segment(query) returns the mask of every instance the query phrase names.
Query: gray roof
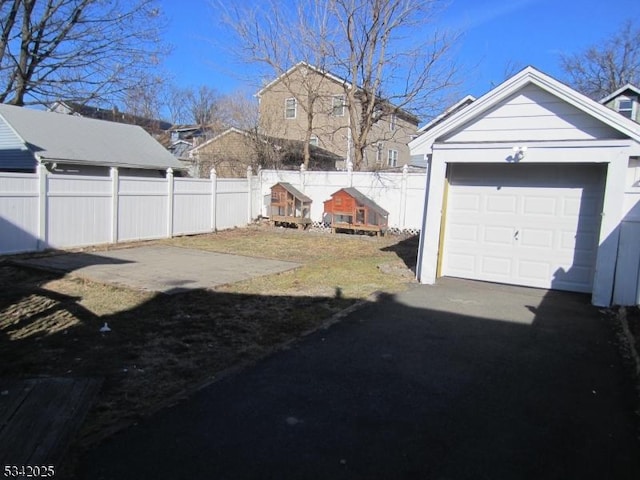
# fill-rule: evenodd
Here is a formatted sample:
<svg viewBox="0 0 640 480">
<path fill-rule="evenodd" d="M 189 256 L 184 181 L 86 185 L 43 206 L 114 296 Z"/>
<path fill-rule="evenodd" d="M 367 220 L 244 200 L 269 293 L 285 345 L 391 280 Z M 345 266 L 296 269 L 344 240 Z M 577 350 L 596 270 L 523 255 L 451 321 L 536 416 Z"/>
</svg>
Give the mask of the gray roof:
<svg viewBox="0 0 640 480">
<path fill-rule="evenodd" d="M 312 199 L 301 192 L 290 184 L 286 182 L 280 182 L 277 184 L 273 186 L 279 185 L 281 186 L 295 197 L 305 202 L 312 202 Z"/>
<path fill-rule="evenodd" d="M 375 211 L 383 216 L 388 216 L 390 213 L 378 205 L 372 200 L 353 187 L 349 187 L 342 189 L 355 199 L 360 203 L 366 206 Z"/>
<path fill-rule="evenodd" d="M 91 165 L 149 169 L 184 169 L 183 165 L 150 135 L 140 127 L 136 126 L 36 110 L 8 105 L 0 105 L 0 120 L 4 120 L 17 134 L 32 153 L 41 161 L 47 160 L 80 165 Z"/>
</svg>

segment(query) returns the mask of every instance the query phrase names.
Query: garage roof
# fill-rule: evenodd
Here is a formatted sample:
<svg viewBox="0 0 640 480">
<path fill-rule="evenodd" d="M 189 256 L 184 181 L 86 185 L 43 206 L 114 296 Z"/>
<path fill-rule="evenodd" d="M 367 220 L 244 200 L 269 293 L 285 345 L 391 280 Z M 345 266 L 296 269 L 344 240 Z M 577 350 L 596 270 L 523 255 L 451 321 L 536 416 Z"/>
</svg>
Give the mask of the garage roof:
<svg viewBox="0 0 640 480">
<path fill-rule="evenodd" d="M 149 169 L 184 169 L 183 165 L 142 128 L 137 126 L 36 110 L 8 105 L 0 105 L 0 120 L 7 124 L 25 147 L 40 161 L 49 161 L 81 165 L 91 165 Z"/>
<path fill-rule="evenodd" d="M 640 144 L 640 125 L 578 92 L 533 67 L 529 66 L 494 89 L 490 91 L 464 108 L 454 113 L 408 144 L 412 152 L 417 151 L 424 152 L 429 150 L 438 139 L 480 116 L 524 87 L 532 84 L 553 95 L 636 141 Z"/>
</svg>

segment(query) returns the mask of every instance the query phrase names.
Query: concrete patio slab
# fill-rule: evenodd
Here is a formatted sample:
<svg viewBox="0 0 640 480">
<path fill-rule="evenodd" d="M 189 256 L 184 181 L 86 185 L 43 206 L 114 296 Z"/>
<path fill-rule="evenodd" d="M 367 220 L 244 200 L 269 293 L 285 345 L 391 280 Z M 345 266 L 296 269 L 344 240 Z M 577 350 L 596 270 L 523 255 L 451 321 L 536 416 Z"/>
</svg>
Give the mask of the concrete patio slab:
<svg viewBox="0 0 640 480">
<path fill-rule="evenodd" d="M 32 267 L 68 273 L 84 278 L 105 283 L 117 284 L 140 289 L 171 294 L 197 289 L 213 288 L 220 285 L 237 282 L 260 276 L 283 272 L 301 266 L 297 263 L 259 258 L 242 256 L 169 246 L 145 246 L 95 253 L 72 253 L 20 260 L 15 263 Z"/>
</svg>

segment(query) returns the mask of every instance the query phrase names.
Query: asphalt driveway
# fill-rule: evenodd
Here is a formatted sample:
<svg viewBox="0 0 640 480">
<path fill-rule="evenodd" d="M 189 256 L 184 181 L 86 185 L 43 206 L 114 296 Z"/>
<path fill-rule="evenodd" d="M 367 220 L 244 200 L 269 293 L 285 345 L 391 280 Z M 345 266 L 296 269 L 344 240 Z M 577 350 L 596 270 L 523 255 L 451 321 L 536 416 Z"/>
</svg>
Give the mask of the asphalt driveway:
<svg viewBox="0 0 640 480">
<path fill-rule="evenodd" d="M 640 451 L 632 385 L 619 359 L 611 329 L 586 296 L 447 279 L 434 286 L 420 286 L 394 297 L 388 296 L 357 311 L 329 329 L 316 332 L 300 342 L 239 373 L 224 377 L 186 401 L 144 420 L 93 449 L 80 460 L 78 478 L 107 479 L 408 479 L 640 479 Z"/>
</svg>

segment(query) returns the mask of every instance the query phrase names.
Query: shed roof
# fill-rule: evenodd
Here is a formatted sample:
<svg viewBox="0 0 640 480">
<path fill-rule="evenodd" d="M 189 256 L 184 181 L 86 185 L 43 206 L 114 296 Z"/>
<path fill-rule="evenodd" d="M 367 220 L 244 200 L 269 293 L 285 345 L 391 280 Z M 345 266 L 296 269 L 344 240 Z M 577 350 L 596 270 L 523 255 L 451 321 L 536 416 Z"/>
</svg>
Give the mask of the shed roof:
<svg viewBox="0 0 640 480">
<path fill-rule="evenodd" d="M 390 212 L 388 212 L 358 190 L 353 187 L 347 187 L 337 191 L 332 194 L 332 197 L 341 191 L 345 192 L 354 198 L 360 203 L 371 209 L 384 216 L 388 216 Z"/>
<path fill-rule="evenodd" d="M 273 188 L 278 185 L 282 186 L 285 190 L 293 195 L 297 198 L 305 202 L 312 202 L 312 199 L 301 192 L 290 184 L 286 182 L 280 182 L 271 187 Z"/>
<path fill-rule="evenodd" d="M 14 131 L 25 145 L 39 161 L 50 161 L 81 165 L 108 166 L 148 169 L 163 169 L 171 168 L 181 170 L 185 168 L 180 162 L 141 127 L 137 126 L 56 113 L 42 111 L 8 105 L 0 105 L 0 119 L 4 120 Z"/>
</svg>

